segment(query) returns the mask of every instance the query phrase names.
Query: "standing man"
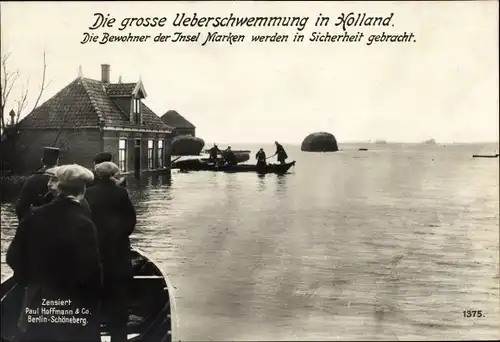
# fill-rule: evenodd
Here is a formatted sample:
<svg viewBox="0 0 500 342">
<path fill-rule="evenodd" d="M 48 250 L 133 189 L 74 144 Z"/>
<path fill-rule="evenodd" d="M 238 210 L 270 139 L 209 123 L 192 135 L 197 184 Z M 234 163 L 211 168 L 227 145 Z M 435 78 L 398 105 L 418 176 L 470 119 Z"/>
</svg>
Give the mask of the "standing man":
<svg viewBox="0 0 500 342">
<path fill-rule="evenodd" d="M 98 152 L 94 157 L 94 167 L 99 164 L 105 162 L 112 162 L 113 157 L 111 153 L 107 152 Z M 126 180 L 124 177 L 120 177 L 122 178 L 117 179 L 118 184 L 123 187 L 126 187 Z M 93 183 L 91 185 L 95 184 L 95 178 Z"/>
<path fill-rule="evenodd" d="M 30 210 L 21 220 L 7 252 L 6 262 L 13 269 L 15 278 L 26 291 L 18 326 L 21 332 L 20 341 L 45 341 L 100 342 L 100 328 L 99 305 L 102 277 L 96 230 L 86 210 L 79 202 L 84 196 L 86 183 L 93 179 L 93 172 L 77 164 L 58 167 L 54 174 L 57 179 L 57 197 L 49 203 Z M 41 312 L 51 302 L 58 303 L 57 309 L 72 313 L 73 322 L 62 314 L 54 313 L 55 321 L 33 320 L 33 312 Z"/>
<path fill-rule="evenodd" d="M 281 144 L 276 141 L 275 140 L 276 150 L 276 151 L 274 155 L 277 155 L 277 158 L 280 163 L 281 164 L 285 164 L 285 160 L 289 157 L 288 156 L 284 148 Z"/>
<path fill-rule="evenodd" d="M 208 150 L 209 154 L 209 158 L 208 162 L 211 163 L 216 163 L 218 158 L 219 153 L 220 154 L 222 155 L 222 151 L 220 150 L 216 144 L 214 144 L 214 146 L 210 149 Z"/>
<path fill-rule="evenodd" d="M 126 190 L 117 184 L 116 180 L 119 176 L 120 171 L 117 165 L 111 162 L 102 162 L 95 166 L 96 183 L 87 190 L 85 196 L 90 206 L 93 221 L 96 226 L 103 269 L 103 308 L 109 315 L 109 325 L 111 337 L 111 342 L 127 342 L 127 334 L 128 310 L 127 303 L 131 282 L 133 278 L 133 272 L 131 260 L 130 237 L 135 228 L 136 222 L 136 212 Z"/>
<path fill-rule="evenodd" d="M 43 166 L 31 176 L 27 178 L 21 190 L 21 194 L 15 209 L 19 222 L 25 214 L 29 211 L 31 207 L 37 207 L 46 203 L 46 199 L 44 198 L 48 191 L 48 186 L 49 176 L 45 174 L 46 170 L 55 166 L 58 164 L 60 151 L 58 148 L 50 147 L 44 147 L 43 156 L 41 159 Z"/>
</svg>

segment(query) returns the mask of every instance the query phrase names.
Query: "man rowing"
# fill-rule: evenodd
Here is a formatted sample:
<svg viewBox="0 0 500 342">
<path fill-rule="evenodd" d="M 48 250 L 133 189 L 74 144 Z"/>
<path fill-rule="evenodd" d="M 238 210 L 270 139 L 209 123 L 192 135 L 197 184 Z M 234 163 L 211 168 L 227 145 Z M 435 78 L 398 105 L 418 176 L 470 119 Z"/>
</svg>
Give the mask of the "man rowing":
<svg viewBox="0 0 500 342">
<path fill-rule="evenodd" d="M 276 151 L 274 155 L 272 156 L 277 155 L 277 156 L 278 161 L 282 164 L 285 164 L 285 160 L 289 157 L 288 156 L 284 148 L 281 144 L 276 141 L 275 140 L 276 150 Z"/>
</svg>

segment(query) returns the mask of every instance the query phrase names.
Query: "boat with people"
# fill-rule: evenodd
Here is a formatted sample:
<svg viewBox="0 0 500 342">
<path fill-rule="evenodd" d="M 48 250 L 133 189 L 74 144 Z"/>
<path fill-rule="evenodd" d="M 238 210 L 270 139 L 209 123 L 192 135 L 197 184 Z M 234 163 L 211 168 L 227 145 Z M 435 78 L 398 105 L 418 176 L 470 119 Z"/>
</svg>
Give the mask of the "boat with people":
<svg viewBox="0 0 500 342">
<path fill-rule="evenodd" d="M 143 252 L 134 248 L 132 252 L 132 262 L 134 273 L 129 299 L 129 320 L 127 325 L 128 341 L 139 342 L 167 342 L 176 341 L 177 318 L 173 293 L 173 287 L 167 275 Z M 17 324 L 25 293 L 24 288 L 18 284 L 14 277 L 11 276 L 1 283 L 1 342 L 13 342 L 17 340 L 18 331 Z M 110 341 L 109 330 L 107 326 L 106 312 L 102 312 L 101 341 Z"/>
<path fill-rule="evenodd" d="M 176 162 L 172 164 L 172 169 L 178 169 L 181 171 L 204 171 L 223 172 L 230 173 L 253 172 L 261 174 L 266 174 L 270 173 L 279 174 L 284 174 L 288 172 L 290 168 L 294 166 L 297 163 L 294 161 L 282 164 L 272 164 L 260 165 L 244 164 L 232 165 L 228 164 L 210 163 L 207 161 L 199 159 L 193 159 L 189 160 L 185 160 Z"/>
</svg>

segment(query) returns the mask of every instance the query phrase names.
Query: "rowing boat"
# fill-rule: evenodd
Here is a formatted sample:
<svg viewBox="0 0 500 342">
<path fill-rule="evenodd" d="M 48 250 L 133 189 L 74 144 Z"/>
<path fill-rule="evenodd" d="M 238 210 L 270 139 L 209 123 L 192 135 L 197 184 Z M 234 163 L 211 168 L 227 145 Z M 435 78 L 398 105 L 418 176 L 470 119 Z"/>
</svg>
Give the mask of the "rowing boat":
<svg viewBox="0 0 500 342">
<path fill-rule="evenodd" d="M 141 251 L 137 249 L 132 249 L 132 260 L 134 272 L 134 276 L 129 298 L 129 305 L 128 340 L 135 342 L 167 342 L 176 341 L 176 325 L 175 304 L 173 294 L 173 287 L 168 278 L 152 260 Z M 14 342 L 17 337 L 17 323 L 24 295 L 24 288 L 19 285 L 12 276 L 1 283 L 1 342 Z M 109 330 L 106 323 L 106 315 L 104 311 L 101 326 L 101 341 L 110 341 Z"/>
<path fill-rule="evenodd" d="M 178 169 L 182 171 L 204 171 L 223 172 L 230 173 L 251 172 L 255 172 L 259 174 L 275 173 L 276 174 L 285 174 L 291 167 L 295 165 L 295 161 L 283 164 L 268 164 L 264 166 L 259 166 L 250 164 L 228 165 L 217 165 L 197 159 L 193 160 L 186 160 L 174 163 L 171 169 Z"/>
</svg>

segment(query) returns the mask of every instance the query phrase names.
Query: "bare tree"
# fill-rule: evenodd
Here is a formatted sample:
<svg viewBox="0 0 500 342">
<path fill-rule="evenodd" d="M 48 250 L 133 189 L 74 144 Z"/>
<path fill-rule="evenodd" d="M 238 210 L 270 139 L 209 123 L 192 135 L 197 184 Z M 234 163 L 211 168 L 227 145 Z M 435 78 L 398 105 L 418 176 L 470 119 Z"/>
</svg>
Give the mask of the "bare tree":
<svg viewBox="0 0 500 342">
<path fill-rule="evenodd" d="M 10 71 L 8 67 L 8 60 L 12 53 L 7 53 L 2 55 L 1 60 L 1 80 L 0 84 L 1 90 L 1 119 L 0 124 L 3 132 L 7 128 L 6 119 L 7 112 L 5 107 L 10 99 L 11 92 L 16 86 L 20 76 L 20 70 Z M 29 77 L 22 90 L 19 99 L 14 101 L 17 110 L 14 124 L 17 125 L 24 113 L 24 112 L 28 105 L 29 89 Z M 45 49 L 43 55 L 43 69 L 41 81 L 35 103 L 32 108 L 27 114 L 31 113 L 36 109 L 41 98 L 46 88 L 50 85 L 51 81 L 46 82 L 46 74 L 47 66 Z"/>
</svg>

